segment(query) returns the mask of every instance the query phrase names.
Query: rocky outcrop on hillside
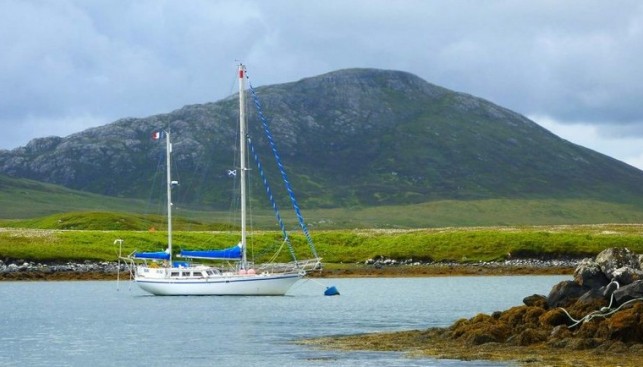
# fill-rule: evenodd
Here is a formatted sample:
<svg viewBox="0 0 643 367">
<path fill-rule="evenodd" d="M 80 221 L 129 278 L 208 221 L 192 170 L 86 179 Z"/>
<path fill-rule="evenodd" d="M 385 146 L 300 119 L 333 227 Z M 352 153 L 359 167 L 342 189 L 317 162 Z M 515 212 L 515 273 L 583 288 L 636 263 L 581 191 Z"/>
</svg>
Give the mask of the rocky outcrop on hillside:
<svg viewBox="0 0 643 367">
<path fill-rule="evenodd" d="M 443 332 L 442 337 L 462 342 L 471 345 L 480 345 L 488 343 L 499 343 L 517 346 L 526 346 L 542 344 L 553 348 L 611 350 L 631 350 L 643 351 L 643 256 L 635 254 L 626 248 L 611 248 L 603 251 L 593 259 L 584 259 L 576 269 L 573 280 L 565 281 L 555 285 L 548 295 L 534 295 L 526 297 L 523 305 L 489 315 L 480 314 L 468 320 L 462 319 Z"/>
</svg>

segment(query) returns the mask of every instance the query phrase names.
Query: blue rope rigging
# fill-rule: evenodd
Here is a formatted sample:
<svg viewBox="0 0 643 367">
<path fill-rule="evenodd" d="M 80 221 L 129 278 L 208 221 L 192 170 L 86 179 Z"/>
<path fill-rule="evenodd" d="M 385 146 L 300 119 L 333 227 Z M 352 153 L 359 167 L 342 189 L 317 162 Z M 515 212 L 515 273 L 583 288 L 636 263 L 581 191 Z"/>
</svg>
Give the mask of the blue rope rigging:
<svg viewBox="0 0 643 367">
<path fill-rule="evenodd" d="M 319 257 L 317 253 L 312 239 L 306 225 L 293 191 L 282 163 L 270 130 L 268 124 L 268 122 L 263 113 L 262 106 L 249 79 L 246 72 L 246 78 L 248 78 L 248 83 L 258 115 L 259 116 L 267 138 L 269 142 L 274 156 L 291 201 L 300 226 L 306 238 L 312 253 L 315 258 Z"/>
<path fill-rule="evenodd" d="M 273 196 L 261 163 L 250 138 L 247 136 L 248 145 L 250 149 L 258 169 L 261 178 L 263 183 L 266 190 L 267 195 L 275 213 L 276 218 L 278 222 L 287 245 L 293 260 L 297 262 L 296 256 L 292 245 L 283 221 L 281 217 L 275 200 Z"/>
</svg>

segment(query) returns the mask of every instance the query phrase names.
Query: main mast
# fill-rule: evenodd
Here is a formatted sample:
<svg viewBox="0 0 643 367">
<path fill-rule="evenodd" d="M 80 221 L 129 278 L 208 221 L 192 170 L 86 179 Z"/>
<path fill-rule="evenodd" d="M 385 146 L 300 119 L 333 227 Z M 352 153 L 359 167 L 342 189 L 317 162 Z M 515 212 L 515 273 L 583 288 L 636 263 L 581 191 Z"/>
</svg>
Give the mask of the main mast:
<svg viewBox="0 0 643 367">
<path fill-rule="evenodd" d="M 172 204 L 171 191 L 172 187 L 171 174 L 171 162 L 170 158 L 172 147 L 170 140 L 170 133 L 165 131 L 166 139 L 166 175 L 167 181 L 166 185 L 167 193 L 167 218 L 168 242 L 169 260 L 170 268 L 172 265 Z"/>
<path fill-rule="evenodd" d="M 247 265 L 247 248 L 246 244 L 247 240 L 246 235 L 246 157 L 246 124 L 245 111 L 245 83 L 244 78 L 245 68 L 243 64 L 239 64 L 239 132 L 240 140 L 239 144 L 240 148 L 240 184 L 241 228 L 242 261 L 241 263 L 242 269 L 246 269 Z"/>
</svg>

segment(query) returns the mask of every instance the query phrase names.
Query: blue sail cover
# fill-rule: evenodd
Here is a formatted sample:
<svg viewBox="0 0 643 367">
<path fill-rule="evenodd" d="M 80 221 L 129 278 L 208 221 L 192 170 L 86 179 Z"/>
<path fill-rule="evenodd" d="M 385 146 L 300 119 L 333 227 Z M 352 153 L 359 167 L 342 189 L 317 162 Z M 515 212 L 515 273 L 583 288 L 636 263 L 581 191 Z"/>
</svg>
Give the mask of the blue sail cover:
<svg viewBox="0 0 643 367">
<path fill-rule="evenodd" d="M 241 259 L 242 255 L 242 248 L 241 243 L 232 247 L 224 249 L 216 250 L 200 250 L 196 251 L 188 250 L 182 250 L 180 253 L 180 257 L 191 258 L 210 259 L 233 260 L 237 260 Z"/>
<path fill-rule="evenodd" d="M 146 252 L 136 253 L 134 254 L 134 258 L 143 259 L 154 259 L 165 260 L 169 260 L 170 256 L 170 254 L 162 251 L 160 252 Z"/>
</svg>

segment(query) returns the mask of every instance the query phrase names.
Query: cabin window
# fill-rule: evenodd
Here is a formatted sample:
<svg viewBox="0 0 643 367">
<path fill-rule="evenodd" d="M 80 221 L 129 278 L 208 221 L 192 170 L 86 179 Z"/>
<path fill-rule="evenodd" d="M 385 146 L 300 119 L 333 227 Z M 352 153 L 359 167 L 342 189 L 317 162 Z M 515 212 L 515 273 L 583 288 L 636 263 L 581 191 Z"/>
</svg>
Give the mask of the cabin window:
<svg viewBox="0 0 643 367">
<path fill-rule="evenodd" d="M 179 272 L 171 272 L 171 276 L 173 277 L 177 277 L 179 276 Z"/>
</svg>

